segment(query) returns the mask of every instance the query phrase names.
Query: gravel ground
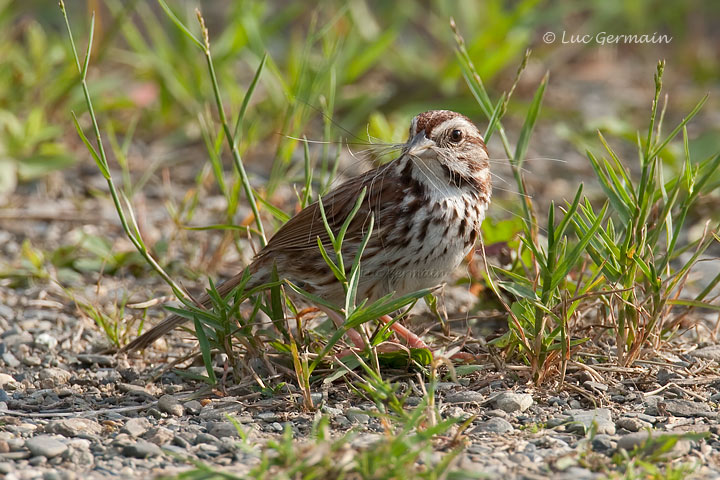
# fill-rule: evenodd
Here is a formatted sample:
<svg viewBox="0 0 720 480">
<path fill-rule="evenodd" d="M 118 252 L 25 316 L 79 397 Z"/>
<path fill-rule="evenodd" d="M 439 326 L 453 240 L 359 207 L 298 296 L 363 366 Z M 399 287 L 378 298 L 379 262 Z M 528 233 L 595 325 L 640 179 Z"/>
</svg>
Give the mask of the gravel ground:
<svg viewBox="0 0 720 480">
<path fill-rule="evenodd" d="M 145 360 L 92 353 L 106 342 L 96 325 L 76 311 L 57 290 L 35 286 L 22 289 L 0 288 L 0 471 L 6 479 L 139 478 L 179 472 L 189 467 L 188 459 L 198 460 L 241 475 L 259 463 L 263 445 L 289 428 L 299 440 L 306 438 L 317 415 L 328 415 L 334 436 L 352 429 L 359 433 L 350 445 L 360 448 L 382 438 L 383 428 L 372 404 L 359 403 L 343 384 L 319 387 L 313 396 L 318 412 L 304 413 L 297 390 L 291 386 L 268 398 L 247 385 L 231 386 L 223 397 L 170 371 L 158 375 Z M 462 439 L 466 447 L 456 459 L 454 468 L 485 473 L 491 478 L 603 478 L 603 468 L 620 449 L 630 450 L 651 436 L 706 432 L 705 439 L 680 440 L 662 457 L 695 466 L 695 478 L 720 478 L 719 376 L 720 347 L 710 346 L 676 354 L 666 353 L 628 369 L 599 364 L 573 365 L 561 391 L 529 387 L 522 367 L 485 365 L 455 382 L 439 383 L 437 405 L 442 417 L 473 418 Z M 414 375 L 397 371 L 397 380 L 409 394 L 407 405 L 420 404 L 422 392 Z M 238 420 L 247 438 L 240 438 L 228 415 Z M 448 446 L 436 445 L 438 460 Z"/>
</svg>

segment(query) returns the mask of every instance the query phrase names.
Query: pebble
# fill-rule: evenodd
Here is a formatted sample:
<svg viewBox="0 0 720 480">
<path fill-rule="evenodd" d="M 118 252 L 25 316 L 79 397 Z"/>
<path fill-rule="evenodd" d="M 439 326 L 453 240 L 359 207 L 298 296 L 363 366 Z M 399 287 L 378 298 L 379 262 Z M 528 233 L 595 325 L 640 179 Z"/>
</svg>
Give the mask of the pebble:
<svg viewBox="0 0 720 480">
<path fill-rule="evenodd" d="M 597 392 L 606 392 L 608 389 L 608 385 L 601 383 L 593 381 L 587 381 L 583 383 L 583 386 L 589 390 L 591 390 Z"/>
<path fill-rule="evenodd" d="M 460 403 L 481 403 L 486 400 L 486 396 L 480 393 L 475 391 L 468 390 L 464 391 L 448 393 L 444 398 L 444 402 L 449 404 Z"/>
<path fill-rule="evenodd" d="M 148 431 L 144 437 L 147 441 L 157 445 L 164 445 L 171 442 L 175 434 L 170 429 L 163 427 L 157 427 Z"/>
<path fill-rule="evenodd" d="M 366 424 L 370 422 L 370 417 L 368 414 L 361 412 L 349 410 L 345 415 L 352 423 L 361 424 Z"/>
<path fill-rule="evenodd" d="M 66 370 L 54 367 L 51 367 L 41 370 L 38 376 L 43 387 L 48 389 L 67 384 L 72 376 L 72 374 Z"/>
<path fill-rule="evenodd" d="M 501 434 L 511 432 L 515 429 L 507 420 L 498 417 L 494 417 L 484 422 L 480 422 L 470 433 L 490 433 Z"/>
<path fill-rule="evenodd" d="M 191 400 L 183 404 L 184 407 L 187 412 L 192 415 L 198 415 L 202 409 L 202 405 L 199 401 L 195 400 Z"/>
<path fill-rule="evenodd" d="M 583 435 L 591 429 L 594 422 L 596 425 L 596 433 L 601 434 L 607 434 L 611 435 L 615 434 L 615 424 L 613 423 L 610 410 L 606 408 L 600 408 L 592 410 L 571 410 L 567 412 L 570 416 L 570 422 L 567 426 L 568 430 L 579 433 Z"/>
<path fill-rule="evenodd" d="M 138 385 L 131 384 L 120 382 L 117 383 L 118 387 L 121 392 L 140 395 L 143 396 L 147 396 L 151 397 L 153 396 L 146 391 L 145 387 Z"/>
<path fill-rule="evenodd" d="M 52 350 L 56 348 L 58 344 L 58 340 L 53 336 L 45 332 L 38 335 L 35 339 L 35 344 L 43 346 L 49 350 Z"/>
<path fill-rule="evenodd" d="M 324 397 L 322 392 L 312 392 L 310 396 L 312 402 L 315 407 L 318 407 L 323 401 Z"/>
<path fill-rule="evenodd" d="M 651 451 L 645 453 L 651 453 L 664 446 L 663 437 L 669 436 L 655 431 L 646 431 L 630 433 L 619 438 L 617 442 L 617 448 L 629 451 L 644 444 L 649 438 L 653 438 L 653 443 L 648 445 Z M 659 452 L 663 458 L 669 459 L 676 458 L 689 453 L 691 446 L 690 441 L 685 439 L 679 439 L 669 452 Z"/>
<path fill-rule="evenodd" d="M 614 450 L 614 446 L 613 437 L 609 435 L 603 434 L 596 434 L 592 439 L 591 443 L 594 450 L 603 453 L 608 453 Z"/>
<path fill-rule="evenodd" d="M 139 437 L 146 433 L 151 427 L 151 423 L 144 416 L 139 418 L 132 418 L 127 420 L 121 431 L 135 438 Z"/>
<path fill-rule="evenodd" d="M 701 416 L 705 413 L 711 411 L 707 404 L 693 401 L 678 399 L 664 401 L 664 410 L 674 416 L 687 417 Z"/>
<path fill-rule="evenodd" d="M 142 459 L 163 455 L 161 449 L 156 444 L 141 440 L 136 441 L 138 442 L 123 447 L 122 454 L 127 457 Z"/>
<path fill-rule="evenodd" d="M 110 355 L 90 354 L 78 354 L 76 358 L 82 363 L 89 365 L 96 364 L 102 367 L 113 367 L 116 363 L 115 357 Z"/>
<path fill-rule="evenodd" d="M 39 435 L 29 439 L 25 443 L 25 447 L 30 451 L 33 456 L 43 456 L 48 458 L 52 458 L 62 454 L 68 449 L 67 445 L 58 439 L 63 437 L 47 435 Z"/>
<path fill-rule="evenodd" d="M 212 435 L 219 438 L 224 437 L 235 437 L 239 436 L 238 432 L 234 424 L 227 422 L 208 422 L 206 427 L 208 432 Z"/>
<path fill-rule="evenodd" d="M 279 420 L 280 420 L 280 418 L 278 414 L 274 412 L 262 412 L 257 415 L 257 419 L 267 422 L 275 422 Z"/>
<path fill-rule="evenodd" d="M 163 412 L 176 416 L 182 416 L 184 413 L 184 406 L 180 403 L 178 399 L 172 395 L 165 394 L 158 401 L 158 407 L 162 413 Z"/>
<path fill-rule="evenodd" d="M 689 353 L 690 356 L 707 360 L 712 360 L 720 363 L 720 345 L 711 345 L 706 347 L 700 348 L 690 352 Z"/>
<path fill-rule="evenodd" d="M 533 397 L 529 394 L 521 394 L 509 392 L 505 392 L 496 397 L 494 402 L 496 407 L 508 413 L 519 412 L 527 410 L 533 403 Z"/>
<path fill-rule="evenodd" d="M 214 444 L 219 443 L 218 437 L 208 433 L 201 432 L 196 435 L 194 442 L 196 445 L 201 443 Z"/>
<path fill-rule="evenodd" d="M 15 368 L 17 368 L 21 364 L 19 360 L 10 352 L 4 352 L 6 353 L 2 354 L 2 359 L 8 367 Z"/>
<path fill-rule="evenodd" d="M 651 423 L 643 421 L 638 418 L 624 417 L 620 417 L 616 422 L 616 426 L 624 429 L 631 432 L 636 432 L 643 429 L 651 427 L 652 425 Z"/>
<path fill-rule="evenodd" d="M 16 380 L 10 375 L 4 373 L 0 373 L 0 387 L 5 387 L 6 385 L 17 384 Z"/>
<path fill-rule="evenodd" d="M 99 435 L 102 431 L 102 426 L 94 420 L 83 418 L 66 418 L 51 422 L 46 428 L 47 431 L 68 437 L 76 437 L 80 435 Z"/>
</svg>

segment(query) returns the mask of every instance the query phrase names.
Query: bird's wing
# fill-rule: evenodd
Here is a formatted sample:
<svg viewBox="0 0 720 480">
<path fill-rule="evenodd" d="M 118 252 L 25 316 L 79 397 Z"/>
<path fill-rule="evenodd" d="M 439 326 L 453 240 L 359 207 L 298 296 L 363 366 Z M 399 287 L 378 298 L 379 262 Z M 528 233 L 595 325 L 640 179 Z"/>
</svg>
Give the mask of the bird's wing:
<svg viewBox="0 0 720 480">
<path fill-rule="evenodd" d="M 334 234 L 338 232 L 353 208 L 362 189 L 367 188 L 365 197 L 347 231 L 345 239 L 349 241 L 360 240 L 365 233 L 371 212 L 377 212 L 385 202 L 383 198 L 393 190 L 393 182 L 383 174 L 388 170 L 388 164 L 352 178 L 322 197 L 323 205 L 328 223 Z M 330 246 L 329 237 L 324 226 L 318 201 L 302 210 L 282 226 L 272 237 L 266 246 L 258 254 L 258 258 L 280 251 L 304 251 L 317 248 L 317 238 L 320 237 L 324 245 Z"/>
</svg>

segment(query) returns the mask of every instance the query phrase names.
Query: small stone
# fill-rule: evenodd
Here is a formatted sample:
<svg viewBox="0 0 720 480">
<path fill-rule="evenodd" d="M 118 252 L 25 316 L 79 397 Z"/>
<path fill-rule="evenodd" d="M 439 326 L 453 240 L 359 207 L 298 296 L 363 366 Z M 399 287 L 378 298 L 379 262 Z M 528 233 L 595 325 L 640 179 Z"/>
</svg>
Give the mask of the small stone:
<svg viewBox="0 0 720 480">
<path fill-rule="evenodd" d="M 68 383 L 72 375 L 71 373 L 60 368 L 52 367 L 41 370 L 39 374 L 39 378 L 44 389 L 45 388 L 53 388 L 57 386 L 64 385 Z"/>
<path fill-rule="evenodd" d="M 323 399 L 323 393 L 321 392 L 314 392 L 309 396 L 311 396 L 311 400 L 314 406 L 316 407 L 320 405 L 322 403 Z"/>
<path fill-rule="evenodd" d="M 150 422 L 145 418 L 132 418 L 127 420 L 121 431 L 135 438 L 139 437 L 146 433 L 152 426 Z"/>
<path fill-rule="evenodd" d="M 47 462 L 47 457 L 43 456 L 34 456 L 36 457 L 31 457 L 28 461 L 28 463 L 32 466 L 38 466 L 43 464 Z"/>
<path fill-rule="evenodd" d="M 135 394 L 148 397 L 152 397 L 152 395 L 147 392 L 143 386 L 131 384 L 120 382 L 118 382 L 117 386 L 121 392 Z"/>
<path fill-rule="evenodd" d="M 67 418 L 51 422 L 46 428 L 47 431 L 68 437 L 76 437 L 83 434 L 98 435 L 102 432 L 102 426 L 93 420 L 82 418 Z"/>
<path fill-rule="evenodd" d="M 650 454 L 655 452 L 666 444 L 670 437 L 676 436 L 672 434 L 664 434 L 648 430 L 637 432 L 628 434 L 619 438 L 616 448 L 631 451 L 636 448 L 645 445 L 646 453 Z M 668 459 L 677 458 L 689 453 L 691 446 L 690 441 L 685 439 L 679 439 L 670 451 L 661 453 L 662 457 Z"/>
<path fill-rule="evenodd" d="M 681 378 L 679 374 L 673 371 L 669 371 L 665 368 L 661 368 L 657 373 L 656 377 L 659 384 L 664 386 L 665 385 L 674 379 Z"/>
<path fill-rule="evenodd" d="M 187 412 L 192 415 L 196 415 L 199 414 L 202 409 L 202 405 L 199 401 L 195 400 L 191 400 L 183 404 L 184 407 Z"/>
<path fill-rule="evenodd" d="M 158 401 L 158 408 L 163 412 L 176 416 L 182 416 L 184 413 L 184 409 L 183 405 L 179 402 L 177 398 L 171 395 L 166 394 L 161 397 Z"/>
<path fill-rule="evenodd" d="M 669 400 L 664 402 L 664 410 L 672 415 L 682 417 L 689 417 L 700 416 L 711 410 L 706 404 L 687 400 L 677 399 Z"/>
<path fill-rule="evenodd" d="M 29 439 L 25 443 L 25 447 L 30 451 L 33 456 L 43 456 L 48 458 L 52 458 L 62 454 L 68 449 L 67 445 L 58 439 L 63 437 L 57 437 L 49 435 L 39 435 Z"/>
<path fill-rule="evenodd" d="M 419 397 L 415 396 L 410 396 L 405 399 L 405 404 L 408 406 L 419 406 L 422 401 L 423 400 Z"/>
<path fill-rule="evenodd" d="M 712 360 L 720 362 L 720 345 L 713 345 L 701 348 L 688 353 L 691 356 L 707 360 Z"/>
<path fill-rule="evenodd" d="M 12 472 L 13 470 L 13 465 L 15 464 L 8 462 L 0 462 L 0 474 L 6 475 Z"/>
<path fill-rule="evenodd" d="M 261 420 L 269 423 L 274 422 L 280 420 L 280 418 L 277 413 L 273 412 L 262 412 L 258 414 L 257 413 L 257 418 Z"/>
<path fill-rule="evenodd" d="M 0 373 L 0 387 L 5 387 L 5 385 L 12 384 L 17 384 L 16 380 L 10 375 L 4 373 Z"/>
<path fill-rule="evenodd" d="M 486 412 L 486 416 L 493 417 L 508 418 L 508 413 L 503 410 L 498 409 L 494 409 Z"/>
<path fill-rule="evenodd" d="M 592 440 L 592 446 L 593 450 L 601 453 L 610 452 L 614 449 L 612 438 L 611 436 L 604 434 L 599 434 L 594 436 Z"/>
<path fill-rule="evenodd" d="M 220 438 L 225 437 L 235 437 L 239 436 L 238 432 L 236 428 L 232 423 L 228 422 L 208 422 L 206 427 L 208 432 L 216 437 Z"/>
<path fill-rule="evenodd" d="M 526 411 L 525 410 L 533 404 L 533 397 L 529 394 L 521 394 L 509 392 L 506 392 L 499 395 L 495 400 L 496 407 L 509 413 Z"/>
<path fill-rule="evenodd" d="M 489 433 L 502 434 L 510 432 L 514 430 L 514 428 L 507 420 L 498 417 L 494 417 L 486 421 L 480 422 L 470 433 Z"/>
<path fill-rule="evenodd" d="M 208 433 L 201 432 L 196 435 L 194 442 L 197 445 L 202 443 L 209 444 L 215 444 L 219 443 L 218 437 Z"/>
<path fill-rule="evenodd" d="M 620 417 L 616 422 L 616 426 L 622 428 L 631 432 L 636 432 L 643 429 L 648 428 L 652 426 L 652 424 L 643 421 L 637 418 L 625 417 Z"/>
<path fill-rule="evenodd" d="M 567 400 L 563 398 L 556 396 L 552 396 L 554 397 L 549 397 L 547 401 L 550 406 L 563 406 L 567 405 Z"/>
<path fill-rule="evenodd" d="M 90 365 L 95 364 L 102 367 L 111 367 L 115 365 L 115 357 L 109 355 L 87 354 L 80 354 L 75 358 L 82 363 Z"/>
<path fill-rule="evenodd" d="M 153 407 L 149 408 L 148 407 L 147 413 L 149 416 L 158 420 L 163 418 L 163 415 L 161 411 Z"/>
<path fill-rule="evenodd" d="M 343 415 L 343 411 L 339 408 L 331 407 L 327 405 L 322 405 L 321 410 L 322 412 L 327 414 L 331 417 L 336 417 L 342 415 Z"/>
<path fill-rule="evenodd" d="M 43 332 L 35 338 L 35 344 L 43 346 L 50 350 L 54 349 L 58 343 L 58 339 L 46 332 Z"/>
<path fill-rule="evenodd" d="M 156 444 L 142 440 L 140 440 L 133 444 L 125 446 L 122 450 L 122 454 L 127 457 L 142 459 L 163 455 L 161 450 Z"/>
<path fill-rule="evenodd" d="M 597 478 L 597 474 L 588 469 L 576 466 L 572 466 L 565 471 L 565 478 L 577 480 L 588 480 Z"/>
<path fill-rule="evenodd" d="M 23 356 L 21 362 L 27 366 L 34 367 L 40 366 L 41 364 L 41 360 L 38 356 L 34 355 L 30 355 L 26 356 Z"/>
<path fill-rule="evenodd" d="M 156 427 L 147 432 L 147 433 L 144 437 L 147 441 L 156 445 L 164 445 L 170 443 L 174 437 L 174 433 L 170 429 L 163 427 Z"/>
<path fill-rule="evenodd" d="M 184 449 L 188 449 L 191 445 L 186 439 L 179 435 L 175 435 L 172 440 L 172 444 L 176 446 Z"/>
<path fill-rule="evenodd" d="M 606 408 L 601 408 L 587 411 L 583 410 L 571 410 L 567 412 L 571 417 L 570 423 L 567 427 L 569 431 L 576 432 L 584 435 L 591 429 L 594 422 L 596 425 L 596 433 L 601 434 L 607 434 L 611 435 L 615 434 L 615 424 L 613 423 L 610 410 Z"/>
<path fill-rule="evenodd" d="M 20 361 L 10 352 L 4 352 L 6 353 L 2 354 L 2 359 L 8 367 L 15 368 L 19 366 L 20 366 Z"/>
<path fill-rule="evenodd" d="M 608 390 L 608 385 L 601 383 L 593 381 L 587 381 L 583 383 L 583 386 L 589 390 L 591 390 L 597 392 L 604 392 Z"/>
<path fill-rule="evenodd" d="M 486 400 L 486 396 L 478 392 L 469 390 L 468 391 L 464 391 L 448 393 L 445 397 L 444 402 L 448 404 L 461 403 L 481 403 Z"/>
<path fill-rule="evenodd" d="M 217 445 L 201 443 L 201 444 L 196 445 L 196 446 L 199 451 L 212 456 L 215 456 L 219 454 L 219 448 Z"/>
<path fill-rule="evenodd" d="M 369 415 L 365 413 L 349 410 L 351 411 L 346 412 L 346 416 L 352 423 L 361 424 L 365 424 L 369 423 L 370 419 Z"/>
<path fill-rule="evenodd" d="M 570 417 L 568 416 L 561 416 L 559 417 L 554 417 L 547 420 L 546 424 L 547 428 L 551 429 L 554 428 L 564 425 L 570 421 Z"/>
<path fill-rule="evenodd" d="M 274 422 L 270 424 L 271 428 L 277 432 L 283 432 L 285 428 L 281 423 L 277 422 Z"/>
<path fill-rule="evenodd" d="M 657 417 L 653 416 L 640 412 L 627 412 L 622 415 L 625 417 L 636 418 L 640 420 L 648 423 L 653 424 L 657 423 L 658 419 Z"/>
</svg>

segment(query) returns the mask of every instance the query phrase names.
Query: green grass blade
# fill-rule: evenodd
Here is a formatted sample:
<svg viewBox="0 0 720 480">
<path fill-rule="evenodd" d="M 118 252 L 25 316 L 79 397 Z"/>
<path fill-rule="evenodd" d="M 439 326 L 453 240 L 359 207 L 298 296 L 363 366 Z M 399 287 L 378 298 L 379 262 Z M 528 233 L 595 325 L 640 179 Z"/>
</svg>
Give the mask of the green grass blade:
<svg viewBox="0 0 720 480">
<path fill-rule="evenodd" d="M 268 55 L 266 51 L 263 56 L 252 80 L 245 94 L 235 125 L 233 137 L 235 142 L 237 144 L 239 135 L 248 106 L 253 93 L 256 87 L 266 62 Z"/>
<path fill-rule="evenodd" d="M 203 42 L 194 35 L 185 25 L 174 13 L 166 3 L 164 0 L 157 0 L 160 6 L 175 25 L 191 40 L 200 48 L 205 51 L 205 46 Z"/>
<path fill-rule="evenodd" d="M 522 165 L 526 155 L 530 138 L 540 110 L 545 89 L 550 75 L 546 73 L 536 91 L 525 119 L 516 147 L 512 162 L 515 167 L 520 168 Z"/>
</svg>

